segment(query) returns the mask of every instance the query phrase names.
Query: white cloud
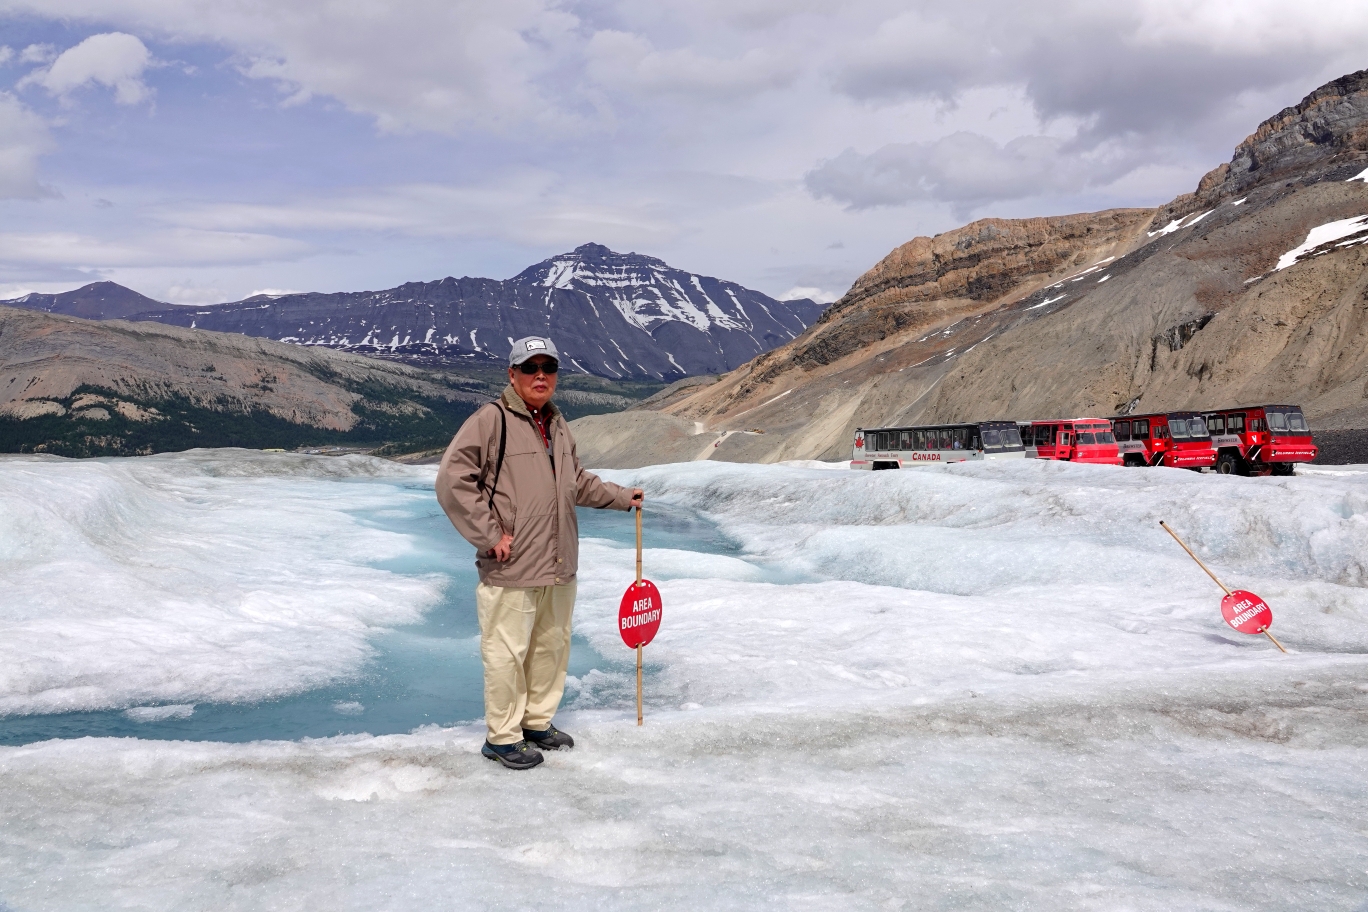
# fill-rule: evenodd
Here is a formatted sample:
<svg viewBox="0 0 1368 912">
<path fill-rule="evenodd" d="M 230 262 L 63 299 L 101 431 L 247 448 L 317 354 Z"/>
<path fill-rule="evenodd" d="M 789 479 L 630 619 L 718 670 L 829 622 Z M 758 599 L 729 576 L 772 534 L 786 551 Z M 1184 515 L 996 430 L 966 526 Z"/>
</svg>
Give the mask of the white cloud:
<svg viewBox="0 0 1368 912">
<path fill-rule="evenodd" d="M 74 232 L 0 232 L 0 249 L 6 262 L 96 270 L 138 266 L 247 264 L 297 259 L 315 251 L 310 244 L 291 239 L 259 234 L 218 232 L 189 229 L 179 229 L 117 238 L 102 238 Z"/>
<path fill-rule="evenodd" d="M 202 284 L 239 295 L 260 287 L 371 286 L 463 268 L 484 275 L 592 240 L 658 255 L 685 267 L 767 289 L 837 289 L 911 235 L 946 230 L 973 214 L 1036 215 L 1120 205 L 1155 205 L 1189 189 L 1263 119 L 1327 80 L 1364 65 L 1368 5 L 1331 0 L 1310 5 L 1292 0 L 1138 0 L 1134 3 L 886 0 L 331 0 L 326 4 L 201 0 L 0 0 L 0 13 L 135 36 L 163 57 L 191 57 L 212 103 L 228 112 L 258 105 L 262 86 L 278 88 L 281 105 L 311 105 L 258 119 L 275 131 L 303 127 L 294 144 L 239 118 L 228 143 L 210 153 L 192 143 L 146 151 L 146 177 L 74 174 L 62 187 L 80 186 L 85 204 L 30 230 L 105 239 L 112 248 L 158 243 L 167 227 L 295 241 L 318 253 L 306 261 L 263 258 L 274 266 L 215 268 Z M 138 260 L 166 288 L 198 274 L 177 264 L 199 254 L 173 243 L 159 266 L 151 249 Z M 212 172 L 215 154 L 224 155 L 224 181 L 199 179 L 194 200 L 161 185 L 156 163 L 177 176 Z M 158 126 L 172 121 L 169 107 L 199 93 L 165 90 Z M 157 82 L 192 79 L 180 65 L 159 70 Z M 65 84 L 110 85 L 73 69 Z M 92 210 L 95 198 L 118 199 L 118 210 Z M 95 261 L 78 245 L 66 265 Z M 56 50 L 36 48 L 33 59 L 50 64 Z M 78 118 L 61 131 L 78 142 Z"/>
<path fill-rule="evenodd" d="M 141 40 L 130 34 L 115 32 L 94 35 L 59 55 L 48 68 L 36 71 L 20 82 L 20 86 L 34 84 L 41 86 L 53 95 L 66 97 L 79 88 L 92 84 L 99 84 L 114 90 L 116 102 L 124 105 L 140 103 L 151 95 L 141 77 L 151 61 L 151 55 Z"/>
<path fill-rule="evenodd" d="M 6 65 L 14 56 L 14 50 L 8 46 L 0 46 L 0 65 Z"/>
<path fill-rule="evenodd" d="M 659 51 L 641 36 L 613 30 L 603 30 L 594 34 L 587 45 L 588 74 L 597 84 L 634 94 L 670 94 L 709 100 L 736 98 L 790 85 L 801 71 L 800 62 L 765 48 L 752 48 L 738 56 L 730 59 L 701 54 L 690 48 Z"/>
<path fill-rule="evenodd" d="M 244 74 L 276 83 L 287 101 L 297 103 L 318 95 L 335 98 L 351 110 L 372 117 L 383 130 L 452 132 L 473 127 L 497 132 L 530 121 L 556 127 L 579 117 L 545 92 L 539 82 L 560 67 L 575 48 L 577 20 L 553 0 L 412 0 L 387 4 L 346 0 L 327 4 L 281 3 L 264 5 L 254 0 L 138 0 L 112 5 L 104 0 L 7 0 L 0 8 L 109 24 L 172 41 L 217 43 L 234 51 Z"/>
<path fill-rule="evenodd" d="M 38 158 L 53 146 L 46 123 L 10 93 L 0 91 L 0 198 L 36 199 L 52 194 L 38 182 Z"/>
<path fill-rule="evenodd" d="M 813 286 L 795 286 L 779 295 L 777 300 L 786 301 L 807 298 L 820 303 L 832 303 L 840 297 L 839 293 L 827 291 L 821 288 Z"/>
<path fill-rule="evenodd" d="M 813 194 L 859 209 L 924 200 L 951 203 L 963 214 L 981 203 L 1039 196 L 1111 182 L 1144 162 L 1134 151 L 1101 146 L 1082 150 L 1066 139 L 1039 135 L 1019 136 L 1002 145 L 980 134 L 960 131 L 933 142 L 887 145 L 867 155 L 848 149 L 807 174 L 806 183 Z"/>
<path fill-rule="evenodd" d="M 24 48 L 19 57 L 20 61 L 26 63 L 48 63 L 56 57 L 56 49 L 54 45 L 48 44 L 31 44 Z"/>
</svg>

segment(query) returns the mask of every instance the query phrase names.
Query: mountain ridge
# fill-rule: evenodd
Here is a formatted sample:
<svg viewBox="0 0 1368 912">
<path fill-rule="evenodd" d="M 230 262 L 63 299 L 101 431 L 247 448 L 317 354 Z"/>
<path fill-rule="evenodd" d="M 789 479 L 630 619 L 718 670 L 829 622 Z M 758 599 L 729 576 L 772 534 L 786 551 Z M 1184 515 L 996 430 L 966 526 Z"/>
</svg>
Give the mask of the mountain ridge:
<svg viewBox="0 0 1368 912">
<path fill-rule="evenodd" d="M 591 242 L 531 266 L 507 280 L 468 277 L 409 283 L 378 291 L 258 295 L 239 301 L 191 308 L 159 304 L 132 314 L 121 308 L 118 317 L 247 335 L 443 367 L 504 365 L 512 339 L 534 334 L 554 337 L 568 369 L 614 379 L 670 380 L 732 369 L 761 352 L 797 337 L 825 307 L 808 299 L 781 302 L 733 282 L 675 269 L 660 259 L 637 253 L 621 254 Z M 61 295 L 30 295 L 4 304 L 63 313 L 83 289 Z M 99 317 L 88 308 L 77 316 Z"/>
<path fill-rule="evenodd" d="M 702 427 L 719 438 L 709 457 L 739 461 L 848 458 L 853 428 L 929 422 L 1115 414 L 1132 410 L 1212 407 L 1273 400 L 1301 403 L 1316 428 L 1368 427 L 1368 174 L 1368 70 L 1329 82 L 1264 122 L 1192 191 L 1154 209 L 1073 215 L 1069 230 L 1049 220 L 1033 248 L 1029 220 L 982 220 L 933 238 L 915 238 L 879 261 L 802 336 L 705 385 L 682 386 L 657 398 L 637 422 L 686 439 L 655 459 L 694 458 L 704 448 L 681 429 Z M 606 423 L 588 417 L 577 425 L 582 454 L 599 465 L 627 465 L 638 456 L 615 444 Z M 973 248 L 988 229 L 1008 232 L 986 256 L 974 261 Z M 962 251 L 966 270 L 942 288 L 946 258 Z M 1032 251 L 1052 250 L 1053 255 L 1032 260 Z M 973 276 L 985 291 L 971 296 Z"/>
</svg>

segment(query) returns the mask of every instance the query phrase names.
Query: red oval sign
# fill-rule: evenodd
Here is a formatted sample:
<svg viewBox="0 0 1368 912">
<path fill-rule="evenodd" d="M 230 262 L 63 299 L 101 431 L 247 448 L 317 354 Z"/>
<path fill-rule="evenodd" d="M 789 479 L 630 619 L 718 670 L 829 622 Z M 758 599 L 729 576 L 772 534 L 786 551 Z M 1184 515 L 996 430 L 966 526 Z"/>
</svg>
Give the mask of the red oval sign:
<svg viewBox="0 0 1368 912">
<path fill-rule="evenodd" d="M 1271 625 L 1272 618 L 1271 608 L 1258 596 L 1246 590 L 1234 590 L 1221 601 L 1221 610 L 1225 621 L 1233 628 L 1240 632 L 1248 634 L 1261 634 Z"/>
<path fill-rule="evenodd" d="M 621 601 L 619 613 L 619 631 L 625 643 L 630 649 L 649 644 L 659 629 L 662 611 L 662 601 L 659 591 L 652 582 L 643 579 L 640 583 L 630 584 Z"/>
</svg>

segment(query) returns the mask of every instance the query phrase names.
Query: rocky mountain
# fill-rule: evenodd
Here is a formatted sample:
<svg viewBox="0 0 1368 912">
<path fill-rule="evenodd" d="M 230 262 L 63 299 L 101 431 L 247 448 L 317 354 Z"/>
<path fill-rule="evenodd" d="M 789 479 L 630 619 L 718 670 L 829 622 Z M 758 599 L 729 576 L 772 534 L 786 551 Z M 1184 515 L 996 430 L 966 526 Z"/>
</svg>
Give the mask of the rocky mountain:
<svg viewBox="0 0 1368 912">
<path fill-rule="evenodd" d="M 848 456 L 854 427 L 998 417 L 1021 419 L 1068 415 L 1109 415 L 1136 410 L 1209 407 L 1271 401 L 1301 403 L 1315 428 L 1368 428 L 1368 158 L 1368 70 L 1333 81 L 1263 123 L 1226 162 L 1202 178 L 1196 190 L 1154 210 L 1122 210 L 1049 219 L 982 220 L 935 238 L 916 238 L 876 264 L 803 335 L 709 384 L 683 384 L 648 403 L 655 411 L 634 420 L 654 424 L 657 437 L 681 442 L 655 459 L 694 458 L 713 440 L 712 458 L 757 461 Z M 582 452 L 603 466 L 640 458 L 616 447 L 606 423 L 585 419 L 579 432 Z"/>
<path fill-rule="evenodd" d="M 278 447 L 334 445 L 406 454 L 443 447 L 472 410 L 497 395 L 506 381 L 497 371 L 473 375 L 433 370 L 331 350 L 146 322 L 94 321 L 0 306 L 0 452 L 45 452 L 67 456 L 126 455 L 219 446 Z M 569 417 L 623 410 L 642 393 L 632 385 L 567 374 L 555 398 Z"/>
<path fill-rule="evenodd" d="M 47 452 L 63 455 L 128 455 L 203 446 L 291 447 L 306 444 L 401 444 L 410 449 L 443 444 L 467 415 L 490 396 L 485 386 L 400 365 L 323 349 L 310 349 L 265 340 L 143 323 L 116 321 L 97 322 L 0 306 L 0 452 Z"/>
<path fill-rule="evenodd" d="M 0 302 L 5 305 L 89 319 L 125 319 L 145 312 L 164 309 L 167 305 L 112 282 L 92 283 L 72 291 L 55 294 L 32 293 L 16 299 Z"/>
<path fill-rule="evenodd" d="M 412 361 L 432 366 L 505 365 L 511 339 L 543 333 L 555 339 L 569 370 L 615 379 L 664 380 L 729 370 L 797 336 L 819 316 L 824 306 L 806 299 L 782 302 L 731 282 L 681 271 L 647 255 L 617 253 L 593 243 L 534 265 L 508 281 L 466 278 L 407 284 L 383 291 L 323 294 L 259 295 L 239 302 L 192 308 L 152 303 L 131 314 L 122 301 L 117 312 L 82 311 L 79 316 L 126 317 Z M 46 306 L 48 298 L 70 298 L 111 283 L 102 283 L 62 296 L 29 296 L 6 304 L 73 314 L 72 305 Z"/>
</svg>

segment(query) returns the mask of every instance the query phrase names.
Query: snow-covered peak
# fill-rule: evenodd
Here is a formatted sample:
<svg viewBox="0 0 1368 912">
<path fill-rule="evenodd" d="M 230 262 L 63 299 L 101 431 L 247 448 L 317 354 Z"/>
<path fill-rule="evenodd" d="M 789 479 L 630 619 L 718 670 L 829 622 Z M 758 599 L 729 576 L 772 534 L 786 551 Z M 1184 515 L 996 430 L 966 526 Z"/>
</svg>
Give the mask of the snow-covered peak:
<svg viewBox="0 0 1368 912">
<path fill-rule="evenodd" d="M 749 331 L 753 326 L 737 294 L 753 294 L 738 286 L 710 277 L 694 275 L 673 268 L 659 259 L 634 253 L 620 254 L 602 245 L 590 243 L 532 266 L 512 279 L 515 283 L 557 289 L 576 291 L 613 305 L 629 323 L 648 331 L 665 322 L 674 321 L 686 323 L 704 332 L 713 327 Z"/>
</svg>

